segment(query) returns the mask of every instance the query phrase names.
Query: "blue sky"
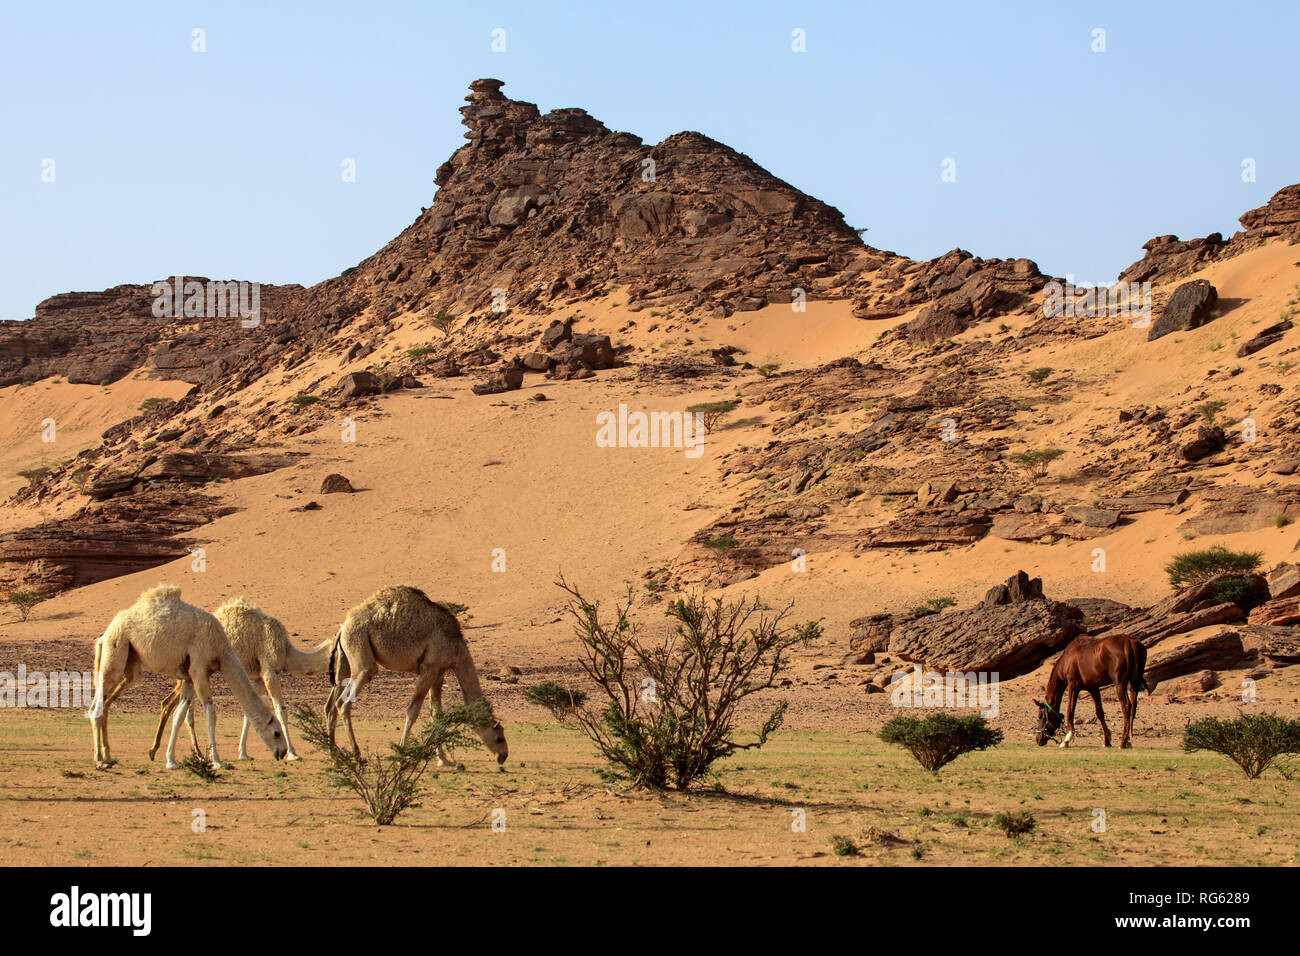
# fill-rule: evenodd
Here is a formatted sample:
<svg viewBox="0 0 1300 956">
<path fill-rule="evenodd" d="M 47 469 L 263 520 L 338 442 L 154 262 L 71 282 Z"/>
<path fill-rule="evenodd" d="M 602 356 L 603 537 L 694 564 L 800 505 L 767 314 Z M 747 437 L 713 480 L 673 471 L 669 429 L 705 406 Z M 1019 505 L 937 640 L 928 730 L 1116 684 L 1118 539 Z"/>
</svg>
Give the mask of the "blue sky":
<svg viewBox="0 0 1300 956">
<path fill-rule="evenodd" d="M 652 144 L 679 130 L 697 129 L 746 153 L 775 174 L 842 210 L 872 245 L 924 259 L 958 246 L 984 257 L 1030 256 L 1047 272 L 1095 282 L 1112 280 L 1153 234 L 1232 233 L 1238 215 L 1300 177 L 1294 54 L 1300 5 L 1249 3 L 708 3 L 668 0 L 652 3 L 100 3 L 8 4 L 0 40 L 0 212 L 0 318 L 25 318 L 48 295 L 183 274 L 307 285 L 337 274 L 381 247 L 432 202 L 434 170 L 463 142 L 458 109 L 471 79 L 489 75 L 506 81 L 505 93 L 548 109 L 575 106 Z M 791 51 L 794 29 L 806 31 L 806 53 Z M 194 28 L 205 30 L 206 53 L 192 52 Z M 1242 182 L 1242 161 L 1255 160 L 1256 182 Z M 356 161 L 356 182 L 342 182 L 342 162 Z M 956 160 L 956 182 L 940 179 L 946 158 Z M 496 28 L 505 30 L 505 53 L 490 49 Z M 1097 28 L 1105 30 L 1105 53 L 1092 52 Z M 54 182 L 41 181 L 46 159 L 54 160 Z"/>
</svg>

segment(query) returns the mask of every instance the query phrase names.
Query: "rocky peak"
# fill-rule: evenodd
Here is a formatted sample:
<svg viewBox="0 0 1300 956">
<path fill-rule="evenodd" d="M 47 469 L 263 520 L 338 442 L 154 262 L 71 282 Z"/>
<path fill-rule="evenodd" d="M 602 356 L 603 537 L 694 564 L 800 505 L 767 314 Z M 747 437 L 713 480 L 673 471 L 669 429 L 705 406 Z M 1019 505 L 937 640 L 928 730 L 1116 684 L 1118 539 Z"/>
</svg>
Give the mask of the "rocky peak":
<svg viewBox="0 0 1300 956">
<path fill-rule="evenodd" d="M 1230 258 L 1255 248 L 1271 239 L 1279 237 L 1300 240 L 1300 184 L 1294 184 L 1277 191 L 1264 206 L 1248 211 L 1238 218 L 1243 228 L 1226 241 L 1220 233 L 1183 241 L 1174 235 L 1164 235 L 1153 238 L 1143 245 L 1145 256 L 1120 273 L 1119 280 L 1125 282 L 1142 282 L 1184 277 L 1212 262 Z"/>
</svg>

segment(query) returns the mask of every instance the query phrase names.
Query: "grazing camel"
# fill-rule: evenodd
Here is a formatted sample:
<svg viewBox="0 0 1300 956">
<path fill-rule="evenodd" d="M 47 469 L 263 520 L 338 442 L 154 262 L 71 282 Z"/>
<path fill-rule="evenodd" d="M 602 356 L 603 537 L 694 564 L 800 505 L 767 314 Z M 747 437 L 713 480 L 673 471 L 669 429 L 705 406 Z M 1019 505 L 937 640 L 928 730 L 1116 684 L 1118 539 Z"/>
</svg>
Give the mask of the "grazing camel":
<svg viewBox="0 0 1300 956">
<path fill-rule="evenodd" d="M 1035 740 L 1040 747 L 1055 738 L 1063 720 L 1060 708 L 1062 700 L 1068 690 L 1067 712 L 1064 717 L 1067 733 L 1058 746 L 1067 747 L 1073 739 L 1075 707 L 1080 690 L 1087 690 L 1094 701 L 1098 720 L 1104 735 L 1104 747 L 1111 747 L 1111 733 L 1104 719 L 1100 689 L 1110 683 L 1116 687 L 1123 717 L 1120 749 L 1131 747 L 1131 737 L 1140 690 L 1152 691 L 1144 676 L 1147 653 L 1146 647 L 1126 634 L 1109 636 L 1077 638 L 1068 645 L 1055 664 L 1048 680 L 1046 691 L 1047 702 L 1035 702 L 1039 711 L 1039 725 Z"/>
<path fill-rule="evenodd" d="M 334 639 L 325 640 L 310 651 L 301 651 L 293 646 L 282 623 L 241 596 L 224 603 L 215 613 L 246 673 L 260 677 L 264 697 L 269 697 L 284 734 L 288 760 L 300 760 L 291 743 L 279 678 L 280 674 L 306 675 L 325 673 Z M 163 703 L 153 746 L 149 753 L 151 761 L 158 750 L 168 717 L 181 698 L 185 681 L 181 680 Z M 239 759 L 248 761 L 247 746 L 249 720 L 245 715 L 239 742 Z M 187 708 L 186 718 L 194 748 L 198 751 L 192 708 Z"/>
<path fill-rule="evenodd" d="M 431 601 L 422 591 L 408 586 L 384 587 L 362 604 L 350 610 L 339 632 L 330 660 L 330 682 L 334 685 L 325 706 L 331 743 L 341 711 L 354 751 L 360 753 L 351 722 L 352 704 L 366 684 L 375 677 L 380 667 L 417 675 L 402 736 L 405 743 L 418 716 L 425 696 L 431 693 L 434 711 L 442 714 L 442 688 L 447 670 L 455 672 L 466 703 L 484 698 L 470 652 L 454 614 L 444 605 Z M 501 765 L 508 757 L 508 748 L 501 723 L 497 721 L 474 729 Z M 438 766 L 446 766 L 451 762 L 440 748 Z"/>
<path fill-rule="evenodd" d="M 95 766 L 101 770 L 113 766 L 107 734 L 107 712 L 114 700 L 138 679 L 142 669 L 183 680 L 180 700 L 186 707 L 194 696 L 204 709 L 213 765 L 220 766 L 216 743 L 215 708 L 211 700 L 210 675 L 221 670 L 237 700 L 277 760 L 283 758 L 287 749 L 277 719 L 255 691 L 232 648 L 219 621 L 213 615 L 180 600 L 180 587 L 162 584 L 142 594 L 131 607 L 119 612 L 95 644 L 94 664 L 95 696 L 87 716 L 92 722 Z M 167 768 L 175 770 L 174 746 L 181 715 L 177 716 L 167 756 Z"/>
</svg>

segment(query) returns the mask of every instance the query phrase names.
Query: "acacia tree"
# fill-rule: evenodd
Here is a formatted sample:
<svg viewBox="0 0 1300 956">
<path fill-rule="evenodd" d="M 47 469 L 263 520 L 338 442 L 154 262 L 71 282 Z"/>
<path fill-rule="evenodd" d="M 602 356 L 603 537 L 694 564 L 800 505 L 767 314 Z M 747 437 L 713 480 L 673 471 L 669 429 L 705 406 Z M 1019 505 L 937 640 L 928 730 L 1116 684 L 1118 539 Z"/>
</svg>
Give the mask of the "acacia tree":
<svg viewBox="0 0 1300 956">
<path fill-rule="evenodd" d="M 1036 479 L 1045 477 L 1049 463 L 1064 455 L 1063 449 L 1049 448 L 1050 449 L 1032 450 L 1015 453 L 1010 456 L 1011 460 L 1025 469 Z"/>
</svg>

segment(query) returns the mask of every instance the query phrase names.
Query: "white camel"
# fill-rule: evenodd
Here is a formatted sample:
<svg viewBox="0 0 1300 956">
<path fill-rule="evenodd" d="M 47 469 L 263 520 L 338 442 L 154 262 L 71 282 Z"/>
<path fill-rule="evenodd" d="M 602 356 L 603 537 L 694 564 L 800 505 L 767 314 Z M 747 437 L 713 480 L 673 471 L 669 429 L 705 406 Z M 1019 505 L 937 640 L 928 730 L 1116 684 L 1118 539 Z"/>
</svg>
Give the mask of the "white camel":
<svg viewBox="0 0 1300 956">
<path fill-rule="evenodd" d="M 288 761 L 301 759 L 292 746 L 279 678 L 280 674 L 301 675 L 319 674 L 326 671 L 334 639 L 327 639 L 308 652 L 300 650 L 291 643 L 287 630 L 281 622 L 241 596 L 228 601 L 216 610 L 215 616 L 222 626 L 242 666 L 254 681 L 260 677 L 263 698 L 269 698 L 284 735 Z M 168 717 L 181 698 L 185 681 L 181 680 L 163 702 L 154 742 L 148 756 L 153 759 L 159 746 Z M 249 721 L 245 715 L 239 741 L 239 760 L 253 759 L 246 753 Z M 182 717 L 187 720 L 194 749 L 198 751 L 192 707 Z"/>
<path fill-rule="evenodd" d="M 205 715 L 213 765 L 220 766 L 216 740 L 215 707 L 211 699 L 210 675 L 221 670 L 243 711 L 278 760 L 287 752 L 284 737 L 273 713 L 256 692 L 229 643 L 220 622 L 210 613 L 181 601 L 179 586 L 161 585 L 143 593 L 132 606 L 118 613 L 95 645 L 94 666 L 95 696 L 87 716 L 92 722 L 95 764 L 100 770 L 113 766 L 107 734 L 107 714 L 112 702 L 137 680 L 142 669 L 184 681 L 180 699 L 188 708 L 191 697 L 197 697 Z M 178 768 L 173 751 L 181 717 L 177 714 L 167 755 L 168 769 Z"/>
<path fill-rule="evenodd" d="M 425 696 L 431 693 L 435 713 L 441 714 L 443 681 L 448 670 L 455 672 L 466 704 L 484 698 L 475 667 L 455 615 L 444 605 L 432 601 L 419 589 L 401 586 L 383 588 L 349 612 L 339 632 L 330 661 L 330 680 L 334 686 L 324 707 L 332 744 L 337 720 L 341 711 L 354 752 L 360 753 L 350 717 L 353 703 L 363 688 L 377 673 L 380 667 L 417 675 L 402 736 L 405 743 L 419 714 Z M 508 748 L 501 723 L 494 722 L 474 729 L 501 765 L 508 757 Z M 438 765 L 445 766 L 451 763 L 440 747 Z"/>
</svg>

